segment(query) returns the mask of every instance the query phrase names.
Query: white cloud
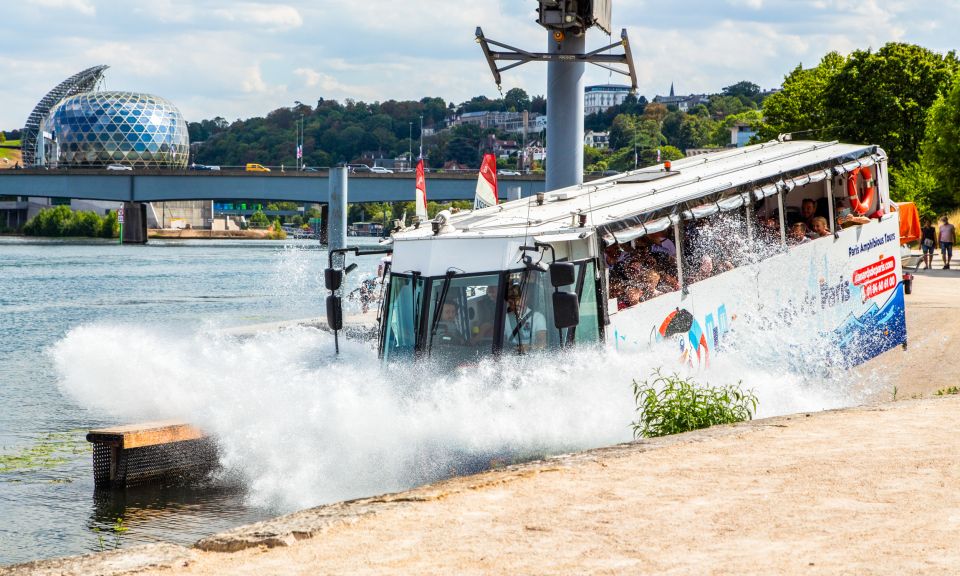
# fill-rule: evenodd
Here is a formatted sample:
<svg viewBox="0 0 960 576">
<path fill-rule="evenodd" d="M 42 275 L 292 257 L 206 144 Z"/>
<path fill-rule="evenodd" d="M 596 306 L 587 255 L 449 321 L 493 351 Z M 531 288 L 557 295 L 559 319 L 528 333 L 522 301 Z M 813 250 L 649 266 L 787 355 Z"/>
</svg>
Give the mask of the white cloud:
<svg viewBox="0 0 960 576">
<path fill-rule="evenodd" d="M 95 15 L 96 10 L 89 0 L 27 0 L 26 4 L 44 8 L 61 10 L 60 9 L 72 10 L 87 15 Z"/>
<path fill-rule="evenodd" d="M 225 8 L 214 10 L 214 14 L 218 17 L 229 22 L 235 22 L 265 27 L 265 29 L 272 32 L 283 31 L 298 28 L 303 25 L 303 20 L 298 10 L 290 5 L 278 5 L 244 2 L 240 2 Z"/>
<path fill-rule="evenodd" d="M 728 3 L 734 6 L 744 6 L 755 10 L 759 10 L 763 8 L 764 0 L 728 0 Z"/>
<path fill-rule="evenodd" d="M 230 0 L 30 0 L 5 4 L 5 21 L 16 23 L 0 40 L 0 129 L 21 126 L 35 103 L 52 87 L 75 72 L 96 64 L 109 64 L 108 88 L 150 92 L 171 99 L 190 120 L 221 116 L 231 119 L 264 115 L 278 107 L 325 98 L 375 100 L 414 99 L 435 95 L 456 103 L 477 95 L 497 96 L 491 74 L 473 37 L 479 25 L 488 37 L 529 50 L 542 51 L 546 46 L 546 32 L 533 22 L 535 3 L 528 0 L 504 0 L 467 3 L 442 0 L 343 2 L 339 0 L 266 0 L 235 3 Z M 921 12 L 902 0 L 689 0 L 684 9 L 651 0 L 618 0 L 614 10 L 614 27 L 628 29 L 639 74 L 640 92 L 648 97 L 667 92 L 672 80 L 680 92 L 714 92 L 738 80 L 749 80 L 768 88 L 776 86 L 797 64 L 814 65 L 827 51 L 879 47 L 890 41 L 914 42 L 942 52 L 955 47 L 960 18 L 956 0 L 929 0 Z M 503 91 L 519 86 L 534 95 L 546 92 L 546 65 L 534 62 L 503 73 Z M 587 83 L 621 82 L 625 79 L 588 66 Z M 587 46 L 597 48 L 607 43 L 606 35 L 590 32 Z"/>
</svg>

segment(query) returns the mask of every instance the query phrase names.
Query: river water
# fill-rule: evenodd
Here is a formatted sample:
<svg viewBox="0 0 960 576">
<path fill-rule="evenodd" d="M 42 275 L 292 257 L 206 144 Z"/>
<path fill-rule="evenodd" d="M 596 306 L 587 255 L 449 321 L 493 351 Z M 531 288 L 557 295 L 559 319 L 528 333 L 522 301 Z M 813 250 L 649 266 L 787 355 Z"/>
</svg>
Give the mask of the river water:
<svg viewBox="0 0 960 576">
<path fill-rule="evenodd" d="M 0 237 L 0 457 L 0 543 L 0 565 L 40 558 L 94 551 L 119 545 L 153 541 L 168 541 L 189 544 L 204 535 L 276 514 L 277 508 L 249 502 L 242 487 L 226 480 L 199 488 L 138 489 L 119 493 L 94 493 L 90 450 L 83 437 L 88 429 L 138 421 L 130 418 L 155 415 L 132 402 L 106 408 L 101 401 L 132 387 L 155 385 L 139 371 L 156 371 L 156 365 L 179 365 L 167 378 L 181 382 L 203 377 L 201 365 L 195 376 L 175 346 L 150 348 L 158 337 L 171 345 L 190 342 L 228 327 L 319 316 L 323 313 L 322 271 L 328 255 L 313 242 L 204 241 L 170 242 L 152 241 L 146 246 L 119 246 L 113 243 L 42 241 Z M 77 329 L 90 331 L 69 341 L 77 360 L 57 360 L 55 346 Z M 90 376 L 87 390 L 68 389 L 63 381 Z M 118 537 L 113 529 L 119 516 L 129 528 Z M 225 374 L 243 390 L 245 374 Z M 257 361 L 268 367 L 273 360 L 267 348 Z M 88 361 L 91 372 L 75 375 Z"/>
<path fill-rule="evenodd" d="M 545 357 L 503 358 L 456 371 L 429 365 L 382 366 L 371 342 L 341 340 L 341 356 L 334 357 L 332 336 L 312 328 L 263 329 L 238 334 L 234 328 L 323 315 L 322 273 L 328 254 L 310 241 L 273 242 L 237 241 L 152 242 L 146 246 L 124 246 L 103 242 L 43 242 L 0 237 L 0 565 L 161 541 L 188 545 L 217 531 L 310 506 L 404 489 L 445 477 L 535 457 L 630 441 L 636 413 L 631 381 L 648 377 L 654 368 L 684 371 L 660 350 L 628 355 L 583 348 Z M 83 437 L 90 428 L 172 418 L 196 424 L 217 439 L 220 470 L 209 480 L 190 486 L 94 491 L 90 450 Z M 747 345 L 723 351 L 699 379 L 721 384 L 740 382 L 757 393 L 761 417 L 849 405 L 870 392 L 849 386 L 856 374 L 790 373 L 767 347 L 770 327 L 760 333 L 739 335 Z M 348 290 L 375 272 L 378 257 L 360 258 L 358 270 L 349 277 Z"/>
</svg>

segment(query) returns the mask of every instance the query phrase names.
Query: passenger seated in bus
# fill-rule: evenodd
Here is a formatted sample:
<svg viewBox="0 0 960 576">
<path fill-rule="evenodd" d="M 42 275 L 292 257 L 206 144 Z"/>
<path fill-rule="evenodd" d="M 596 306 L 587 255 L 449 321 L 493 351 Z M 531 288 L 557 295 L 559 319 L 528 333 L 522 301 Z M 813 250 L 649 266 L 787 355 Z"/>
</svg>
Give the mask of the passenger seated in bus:
<svg viewBox="0 0 960 576">
<path fill-rule="evenodd" d="M 793 245 L 797 245 L 809 242 L 812 240 L 807 236 L 808 230 L 806 224 L 799 222 L 791 226 L 788 233 L 788 244 Z"/>
<path fill-rule="evenodd" d="M 608 271 L 609 293 L 611 298 L 617 298 L 621 296 L 625 284 L 626 274 L 625 253 L 619 244 L 615 244 L 606 248 L 605 253 L 605 258 Z"/>
<path fill-rule="evenodd" d="M 812 219 L 812 230 L 817 237 L 825 237 L 831 235 L 828 224 L 827 220 L 825 218 L 817 216 Z"/>
<path fill-rule="evenodd" d="M 802 222 L 804 223 L 807 228 L 812 228 L 812 219 L 817 216 L 817 204 L 815 200 L 810 198 L 806 198 L 802 200 L 800 217 Z"/>
<path fill-rule="evenodd" d="M 617 300 L 617 305 L 619 311 L 639 304 L 641 300 L 641 292 L 639 288 L 631 285 L 626 287 L 623 291 L 621 295 Z"/>
<path fill-rule="evenodd" d="M 835 212 L 837 216 L 837 226 L 842 229 L 856 225 L 862 225 L 871 222 L 869 217 L 853 214 L 850 208 L 843 206 L 843 201 L 837 198 Z"/>
<path fill-rule="evenodd" d="M 493 336 L 496 317 L 496 300 L 498 287 L 495 285 L 486 287 L 485 295 L 476 299 L 474 308 L 476 316 L 472 323 L 473 325 L 471 337 L 473 341 L 486 340 Z"/>
<path fill-rule="evenodd" d="M 674 259 L 676 258 L 676 247 L 673 241 L 667 235 L 667 231 L 662 231 L 647 235 L 646 237 L 650 242 L 650 254 L 663 254 Z"/>
<path fill-rule="evenodd" d="M 765 247 L 773 247 L 780 245 L 780 239 L 779 220 L 775 215 L 758 213 L 758 221 L 757 240 Z"/>
<path fill-rule="evenodd" d="M 645 269 L 640 272 L 635 283 L 635 287 L 639 290 L 639 297 L 641 302 L 654 298 L 663 294 L 659 289 L 661 279 L 659 273 L 651 269 Z"/>
<path fill-rule="evenodd" d="M 540 312 L 532 310 L 523 301 L 523 295 L 519 283 L 512 283 L 508 288 L 506 295 L 507 306 L 504 327 L 504 350 L 514 349 L 521 353 L 545 348 L 547 341 L 547 330 L 544 315 Z"/>
<path fill-rule="evenodd" d="M 457 307 L 453 302 L 445 302 L 441 310 L 441 315 L 434 332 L 433 337 L 442 341 L 448 344 L 461 345 L 465 345 L 467 340 L 460 324 L 460 320 Z"/>
</svg>

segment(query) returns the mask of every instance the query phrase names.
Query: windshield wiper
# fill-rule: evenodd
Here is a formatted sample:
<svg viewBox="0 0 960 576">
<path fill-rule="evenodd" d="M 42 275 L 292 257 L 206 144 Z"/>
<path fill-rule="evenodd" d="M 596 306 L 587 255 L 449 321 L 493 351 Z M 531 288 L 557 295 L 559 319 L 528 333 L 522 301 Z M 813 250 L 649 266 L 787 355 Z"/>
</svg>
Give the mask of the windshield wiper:
<svg viewBox="0 0 960 576">
<path fill-rule="evenodd" d="M 432 342 L 441 318 L 441 311 L 448 293 L 450 284 L 455 272 L 453 269 L 449 269 L 446 274 L 441 290 L 440 295 L 437 300 L 435 305 L 433 321 L 431 325 L 429 344 L 430 349 L 432 349 Z"/>
</svg>

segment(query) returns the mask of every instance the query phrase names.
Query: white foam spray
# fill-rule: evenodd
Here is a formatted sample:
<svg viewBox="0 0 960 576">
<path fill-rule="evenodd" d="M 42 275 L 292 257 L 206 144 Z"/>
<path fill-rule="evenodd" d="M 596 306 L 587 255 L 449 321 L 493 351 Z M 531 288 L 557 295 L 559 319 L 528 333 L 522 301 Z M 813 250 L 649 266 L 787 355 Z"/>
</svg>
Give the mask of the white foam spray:
<svg viewBox="0 0 960 576">
<path fill-rule="evenodd" d="M 814 348 L 790 360 L 777 355 L 782 350 L 801 350 L 798 326 L 747 318 L 739 322 L 733 345 L 712 354 L 710 370 L 699 371 L 670 362 L 680 357 L 675 341 L 644 353 L 621 354 L 611 350 L 583 349 L 535 357 L 488 359 L 468 369 L 451 370 L 426 363 L 382 366 L 371 343 L 341 340 L 341 356 L 334 357 L 332 335 L 310 328 L 291 328 L 243 336 L 229 335 L 209 327 L 186 329 L 103 323 L 78 326 L 50 349 L 63 391 L 81 404 L 125 423 L 164 418 L 181 419 L 199 426 L 217 439 L 224 473 L 243 482 L 251 504 L 282 511 L 403 489 L 454 474 L 476 471 L 491 464 L 614 444 L 632 439 L 631 423 L 637 420 L 631 382 L 647 378 L 655 368 L 696 376 L 697 382 L 718 385 L 740 383 L 759 397 L 759 417 L 831 408 L 858 403 L 866 394 L 852 386 L 856 373 L 822 368 L 831 364 Z M 322 292 L 315 252 L 287 249 L 278 252 L 274 298 L 302 299 Z M 366 277 L 359 269 L 346 286 L 351 291 Z M 373 258 L 362 268 L 372 270 L 379 259 Z"/>
<path fill-rule="evenodd" d="M 486 361 L 468 370 L 441 371 L 428 365 L 383 367 L 367 343 L 345 342 L 339 359 L 332 356 L 332 336 L 314 329 L 296 328 L 239 338 L 208 332 L 181 333 L 123 325 L 98 324 L 74 328 L 52 350 L 62 389 L 83 405 L 103 412 L 124 423 L 159 418 L 184 419 L 205 429 L 219 440 L 223 469 L 244 481 L 252 504 L 283 510 L 402 489 L 452 474 L 478 470 L 494 459 L 501 461 L 613 444 L 632 439 L 631 422 L 636 419 L 630 380 L 646 378 L 653 368 L 663 366 L 664 353 L 632 354 L 583 350 L 550 357 Z M 760 416 L 835 407 L 852 401 L 832 379 L 829 386 L 817 386 L 801 377 L 753 365 L 735 352 L 717 355 L 710 372 L 698 374 L 698 380 L 719 384 L 741 381 L 760 397 Z"/>
</svg>

